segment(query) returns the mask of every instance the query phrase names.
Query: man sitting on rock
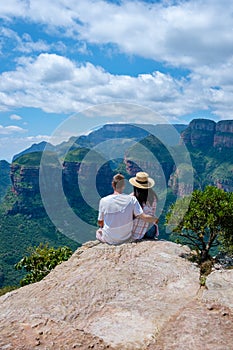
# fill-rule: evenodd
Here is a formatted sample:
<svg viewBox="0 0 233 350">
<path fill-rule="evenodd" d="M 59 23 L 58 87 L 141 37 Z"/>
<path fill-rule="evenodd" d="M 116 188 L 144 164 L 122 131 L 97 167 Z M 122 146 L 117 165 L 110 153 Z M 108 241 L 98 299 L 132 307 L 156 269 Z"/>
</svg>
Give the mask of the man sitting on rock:
<svg viewBox="0 0 233 350">
<path fill-rule="evenodd" d="M 114 191 L 113 194 L 104 197 L 100 200 L 99 207 L 98 224 L 100 228 L 96 231 L 96 237 L 99 241 L 110 244 L 120 244 L 128 241 L 131 239 L 133 223 L 133 217 L 137 217 L 142 219 L 147 222 L 157 224 L 159 220 L 155 217 L 144 213 L 136 197 L 123 193 L 125 186 L 124 177 L 122 174 L 118 174 L 113 177 L 112 186 Z"/>
</svg>

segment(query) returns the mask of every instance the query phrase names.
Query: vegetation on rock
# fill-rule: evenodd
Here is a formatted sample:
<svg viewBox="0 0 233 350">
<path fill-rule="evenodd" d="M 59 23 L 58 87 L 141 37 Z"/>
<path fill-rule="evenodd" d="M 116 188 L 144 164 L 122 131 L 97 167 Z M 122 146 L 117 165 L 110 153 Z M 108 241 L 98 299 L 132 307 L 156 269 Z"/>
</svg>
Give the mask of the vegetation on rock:
<svg viewBox="0 0 233 350">
<path fill-rule="evenodd" d="M 200 262 L 204 262 L 211 258 L 211 249 L 217 247 L 221 244 L 221 248 L 229 252 L 233 252 L 233 193 L 224 192 L 224 191 L 213 186 L 207 186 L 203 191 L 199 190 L 196 190 L 192 193 L 191 198 L 185 197 L 178 200 L 172 205 L 166 217 L 167 223 L 171 226 L 173 233 L 171 237 L 174 240 L 188 245 L 196 250 L 198 254 Z M 183 209 L 186 208 L 189 202 L 189 207 L 185 214 Z"/>
<path fill-rule="evenodd" d="M 68 247 L 64 246 L 56 249 L 47 245 L 40 244 L 38 247 L 30 248 L 28 250 L 30 254 L 29 256 L 25 256 L 14 266 L 18 270 L 25 269 L 27 272 L 26 276 L 20 281 L 20 285 L 22 286 L 36 282 L 40 281 L 42 279 L 53 269 L 59 264 L 64 261 L 68 260 L 72 254 L 72 250 Z"/>
</svg>

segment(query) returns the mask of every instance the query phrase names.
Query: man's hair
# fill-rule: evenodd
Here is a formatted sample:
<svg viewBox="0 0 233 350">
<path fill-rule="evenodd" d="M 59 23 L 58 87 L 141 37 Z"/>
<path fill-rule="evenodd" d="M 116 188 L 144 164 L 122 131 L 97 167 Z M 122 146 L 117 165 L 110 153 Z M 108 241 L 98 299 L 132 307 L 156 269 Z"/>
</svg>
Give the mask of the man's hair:
<svg viewBox="0 0 233 350">
<path fill-rule="evenodd" d="M 116 174 L 113 178 L 112 184 L 113 186 L 116 190 L 121 189 L 123 188 L 125 184 L 124 181 L 124 177 L 123 175 L 118 173 L 119 174 Z"/>
</svg>

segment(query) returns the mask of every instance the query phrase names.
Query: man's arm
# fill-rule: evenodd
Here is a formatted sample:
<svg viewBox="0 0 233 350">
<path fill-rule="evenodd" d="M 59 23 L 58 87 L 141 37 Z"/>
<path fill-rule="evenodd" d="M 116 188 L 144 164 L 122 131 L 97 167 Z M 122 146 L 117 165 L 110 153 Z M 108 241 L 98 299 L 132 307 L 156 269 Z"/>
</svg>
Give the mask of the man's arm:
<svg viewBox="0 0 233 350">
<path fill-rule="evenodd" d="M 159 222 L 158 218 L 155 217 L 144 213 L 142 213 L 136 217 L 139 218 L 149 223 L 156 224 L 158 224 L 158 220 Z"/>
</svg>

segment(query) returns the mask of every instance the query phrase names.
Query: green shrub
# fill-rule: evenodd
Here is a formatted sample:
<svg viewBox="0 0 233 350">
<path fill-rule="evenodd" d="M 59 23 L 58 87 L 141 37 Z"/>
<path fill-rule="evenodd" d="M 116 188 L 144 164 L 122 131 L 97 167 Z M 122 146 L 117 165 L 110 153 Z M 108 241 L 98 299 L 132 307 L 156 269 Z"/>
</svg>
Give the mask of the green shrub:
<svg viewBox="0 0 233 350">
<path fill-rule="evenodd" d="M 219 247 L 227 252 L 233 251 L 233 193 L 227 192 L 212 186 L 207 186 L 204 191 L 196 190 L 192 193 L 191 198 L 187 197 L 182 198 L 172 205 L 166 217 L 167 222 L 172 228 L 173 234 L 171 237 L 183 244 L 187 244 L 196 251 L 199 256 L 201 263 L 212 258 L 210 252 L 213 247 Z M 184 212 L 184 208 L 188 208 L 189 209 Z"/>
<path fill-rule="evenodd" d="M 20 285 L 22 286 L 36 282 L 40 281 L 42 279 L 53 269 L 59 264 L 64 261 L 68 260 L 72 254 L 72 250 L 66 246 L 60 247 L 56 249 L 52 247 L 49 248 L 48 244 L 41 244 L 37 247 L 29 248 L 30 255 L 22 258 L 14 267 L 18 270 L 24 269 L 28 272 L 24 278 L 20 281 Z"/>
</svg>

